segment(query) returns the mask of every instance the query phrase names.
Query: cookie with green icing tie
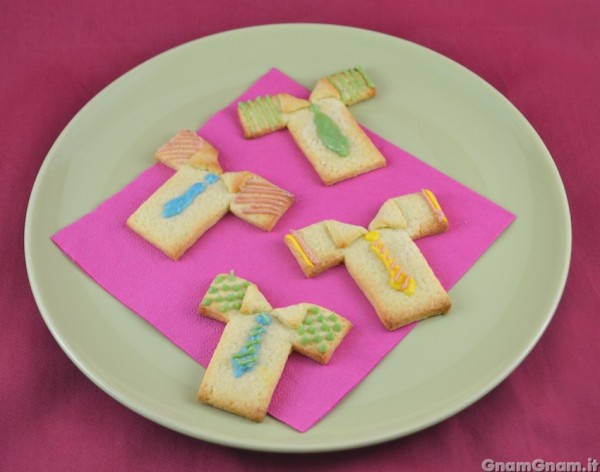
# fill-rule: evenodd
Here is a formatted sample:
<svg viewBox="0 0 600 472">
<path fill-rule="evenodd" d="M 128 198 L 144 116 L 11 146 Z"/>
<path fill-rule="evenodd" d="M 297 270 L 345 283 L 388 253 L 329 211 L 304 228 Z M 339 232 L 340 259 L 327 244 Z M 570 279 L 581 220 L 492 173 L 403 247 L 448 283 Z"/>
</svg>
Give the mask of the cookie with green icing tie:
<svg viewBox="0 0 600 472">
<path fill-rule="evenodd" d="M 317 105 L 311 104 L 310 109 L 314 115 L 314 123 L 317 131 L 317 135 L 325 147 L 334 152 L 340 156 L 345 157 L 349 155 L 349 141 L 342 133 L 336 123 L 329 117 L 320 111 Z"/>
<path fill-rule="evenodd" d="M 375 85 L 362 67 L 357 67 L 333 74 L 319 80 L 312 91 L 308 100 L 283 93 L 255 98 L 238 104 L 238 115 L 245 138 L 249 139 L 287 128 L 291 133 L 294 140 L 324 183 L 330 185 L 375 169 L 385 166 L 386 160 L 359 125 L 347 107 L 375 96 Z"/>
</svg>

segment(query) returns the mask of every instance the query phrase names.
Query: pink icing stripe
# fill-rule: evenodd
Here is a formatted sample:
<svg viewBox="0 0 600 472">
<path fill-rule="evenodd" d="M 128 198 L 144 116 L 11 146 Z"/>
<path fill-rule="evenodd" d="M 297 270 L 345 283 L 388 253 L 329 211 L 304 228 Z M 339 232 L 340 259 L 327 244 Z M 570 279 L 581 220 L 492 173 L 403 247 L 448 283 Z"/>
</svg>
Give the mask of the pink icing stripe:
<svg viewBox="0 0 600 472">
<path fill-rule="evenodd" d="M 304 241 L 297 231 L 291 230 L 290 229 L 290 234 L 295 238 L 298 244 L 304 252 L 313 265 L 317 266 L 319 263 L 319 261 L 305 243 Z"/>
<path fill-rule="evenodd" d="M 262 193 L 277 194 L 287 196 L 293 196 L 290 193 L 271 184 L 255 181 L 248 181 L 239 189 L 243 192 L 249 192 Z"/>
<path fill-rule="evenodd" d="M 277 216 L 281 215 L 281 211 L 272 210 L 268 209 L 254 209 L 250 208 L 248 209 L 244 209 L 242 210 L 242 214 L 265 214 Z"/>
<path fill-rule="evenodd" d="M 245 199 L 252 198 L 264 198 L 275 201 L 279 201 L 285 203 L 289 202 L 289 198 L 281 195 L 264 193 L 238 193 L 235 198 L 241 198 Z"/>
<path fill-rule="evenodd" d="M 429 196 L 427 192 L 423 189 L 421 192 L 427 201 L 438 222 L 443 222 L 445 218 L 443 211 L 436 207 L 434 203 Z"/>
<path fill-rule="evenodd" d="M 405 290 L 407 289 L 409 284 L 410 276 L 407 275 L 409 274 L 406 274 L 405 279 L 402 285 L 401 290 Z"/>
<path fill-rule="evenodd" d="M 245 184 L 246 185 L 253 185 L 263 187 L 272 188 L 276 188 L 273 184 L 254 179 L 248 179 Z"/>
<path fill-rule="evenodd" d="M 178 159 L 184 161 L 190 159 L 190 157 L 194 154 L 190 153 L 178 153 L 180 154 L 172 153 L 163 153 L 163 155 L 161 156 L 163 160 L 168 161 L 174 160 Z"/>
<path fill-rule="evenodd" d="M 277 196 L 285 198 L 289 198 L 293 195 L 286 193 L 280 191 L 268 189 L 264 188 L 264 189 L 243 187 L 240 189 L 240 193 L 247 194 L 253 194 L 270 195 Z"/>
<path fill-rule="evenodd" d="M 262 203 L 267 204 L 281 208 L 285 206 L 285 202 L 263 198 L 237 198 L 233 201 L 236 203 L 241 203 L 239 204 L 248 203 Z"/>
<path fill-rule="evenodd" d="M 260 209 L 264 209 L 272 211 L 276 211 L 281 214 L 281 212 L 282 214 L 284 209 L 281 207 L 274 206 L 266 204 L 252 204 L 249 206 L 245 208 L 247 208 L 256 210 Z"/>
<path fill-rule="evenodd" d="M 165 158 L 163 157 L 160 159 L 164 162 L 171 162 L 182 163 L 186 162 L 189 158 L 185 157 L 173 157 Z"/>
<path fill-rule="evenodd" d="M 159 152 L 164 151 L 181 146 L 187 145 L 191 145 L 199 149 L 204 144 L 204 140 L 195 134 L 191 133 L 187 134 L 178 134 L 165 144 L 158 150 Z"/>
</svg>

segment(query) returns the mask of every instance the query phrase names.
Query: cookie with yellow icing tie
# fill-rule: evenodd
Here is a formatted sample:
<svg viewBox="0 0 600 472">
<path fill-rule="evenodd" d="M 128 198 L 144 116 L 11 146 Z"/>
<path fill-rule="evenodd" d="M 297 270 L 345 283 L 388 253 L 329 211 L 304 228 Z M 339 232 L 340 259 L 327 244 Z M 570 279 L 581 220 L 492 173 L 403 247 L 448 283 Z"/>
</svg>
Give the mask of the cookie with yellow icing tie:
<svg viewBox="0 0 600 472">
<path fill-rule="evenodd" d="M 451 300 L 413 240 L 419 238 L 444 232 L 448 229 L 448 222 L 438 201 L 431 190 L 424 189 L 423 191 L 394 198 L 385 202 L 367 228 L 331 220 L 322 221 L 287 234 L 283 239 L 307 277 L 313 277 L 334 266 L 344 263 L 351 276 L 373 306 L 382 324 L 388 329 L 393 330 L 410 323 L 430 316 L 447 313 L 451 307 Z"/>
</svg>

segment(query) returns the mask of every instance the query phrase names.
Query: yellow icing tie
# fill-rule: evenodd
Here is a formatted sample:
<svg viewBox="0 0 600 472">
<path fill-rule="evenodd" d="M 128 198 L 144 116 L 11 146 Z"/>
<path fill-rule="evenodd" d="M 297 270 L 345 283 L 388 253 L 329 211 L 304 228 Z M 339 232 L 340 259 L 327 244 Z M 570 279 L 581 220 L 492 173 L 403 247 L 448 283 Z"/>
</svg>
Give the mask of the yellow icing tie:
<svg viewBox="0 0 600 472">
<path fill-rule="evenodd" d="M 304 261 L 309 267 L 314 268 L 314 265 L 304 250 L 298 242 L 292 235 L 288 234 L 283 238 L 287 241 L 293 245 L 293 246 L 298 252 L 301 256 Z"/>
<path fill-rule="evenodd" d="M 416 281 L 406 273 L 404 273 L 399 265 L 394 261 L 389 252 L 389 250 L 381 240 L 378 244 L 375 242 L 379 240 L 379 233 L 376 231 L 370 231 L 364 235 L 365 239 L 370 242 L 370 249 L 374 251 L 377 256 L 381 259 L 389 273 L 390 277 L 389 283 L 390 287 L 396 290 L 401 291 L 407 295 L 413 295 L 416 289 Z"/>
<path fill-rule="evenodd" d="M 438 216 L 440 222 L 445 222 L 447 220 L 439 203 L 433 192 L 427 189 L 422 189 L 422 192 L 427 199 L 431 206 L 434 211 Z"/>
</svg>

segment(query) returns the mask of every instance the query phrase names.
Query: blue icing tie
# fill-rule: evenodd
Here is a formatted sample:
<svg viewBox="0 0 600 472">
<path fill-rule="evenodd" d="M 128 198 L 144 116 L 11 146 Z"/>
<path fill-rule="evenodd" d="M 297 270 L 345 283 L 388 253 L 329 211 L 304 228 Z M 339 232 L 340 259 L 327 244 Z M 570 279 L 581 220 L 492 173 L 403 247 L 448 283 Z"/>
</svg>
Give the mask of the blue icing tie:
<svg viewBox="0 0 600 472">
<path fill-rule="evenodd" d="M 212 184 L 218 181 L 219 177 L 215 174 L 213 173 L 209 173 L 205 176 L 204 181 L 208 184 Z"/>
<path fill-rule="evenodd" d="M 204 192 L 207 185 L 213 184 L 219 180 L 219 177 L 213 173 L 208 173 L 205 177 L 203 182 L 198 182 L 193 184 L 181 195 L 172 199 L 164 205 L 162 213 L 163 217 L 168 218 L 178 215 L 184 211 L 193 202 L 196 197 Z"/>
<path fill-rule="evenodd" d="M 256 324 L 252 327 L 243 347 L 236 353 L 232 355 L 232 361 L 234 369 L 234 376 L 237 378 L 241 376 L 255 367 L 258 361 L 258 355 L 263 336 L 267 329 L 266 327 L 271 324 L 272 318 L 267 313 L 260 313 L 256 319 Z"/>
</svg>

